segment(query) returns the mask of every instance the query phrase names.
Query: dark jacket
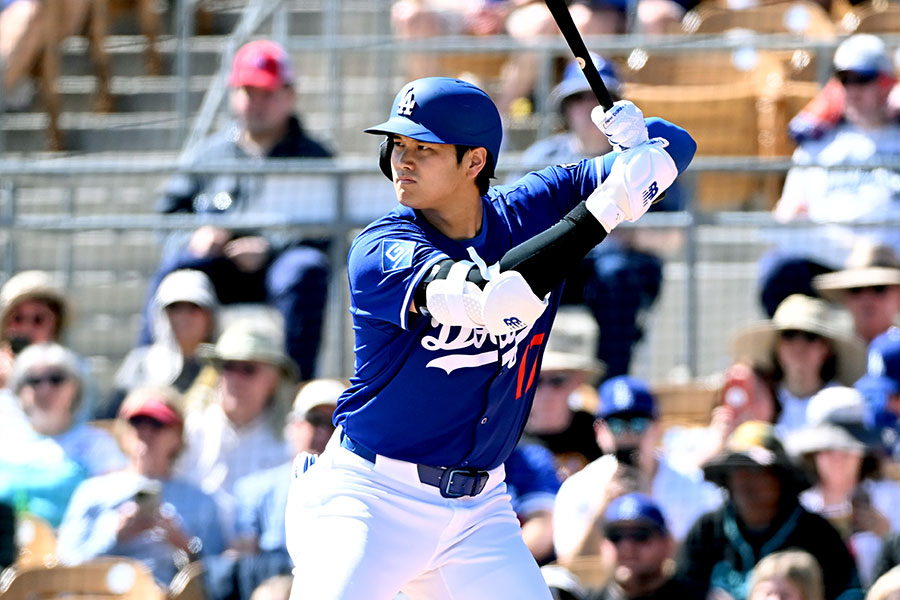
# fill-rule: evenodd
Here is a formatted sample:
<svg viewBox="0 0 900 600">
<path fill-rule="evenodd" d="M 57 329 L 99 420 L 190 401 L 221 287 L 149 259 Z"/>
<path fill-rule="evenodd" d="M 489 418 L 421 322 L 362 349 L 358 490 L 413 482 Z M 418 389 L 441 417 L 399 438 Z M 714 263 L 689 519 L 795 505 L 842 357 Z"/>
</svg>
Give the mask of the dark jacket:
<svg viewBox="0 0 900 600">
<path fill-rule="evenodd" d="M 758 535 L 748 536 L 737 518 L 733 504 L 729 500 L 721 508 L 701 516 L 689 531 L 678 553 L 676 578 L 701 586 L 704 590 L 722 588 L 737 600 L 744 600 L 749 592 L 747 588 L 750 572 L 761 558 L 774 552 L 793 548 L 807 551 L 817 559 L 823 571 L 826 600 L 862 598 L 859 580 L 854 560 L 838 533 L 830 523 L 818 515 L 805 511 L 794 496 L 782 509 L 769 529 Z"/>
<path fill-rule="evenodd" d="M 176 213 L 223 212 L 237 208 L 248 210 L 246 204 L 251 201 L 256 177 L 224 174 L 209 175 L 205 174 L 184 174 L 178 173 L 168 181 L 157 204 L 157 211 L 161 213 Z M 192 166 L 202 166 L 235 159 L 257 160 L 247 154 L 237 143 L 241 134 L 241 129 L 236 123 L 216 133 L 200 144 L 195 152 L 185 161 Z M 298 118 L 292 115 L 285 137 L 272 148 L 266 158 L 327 158 L 333 156 L 329 150 L 306 135 Z M 224 193 L 229 197 L 227 204 L 215 198 Z"/>
</svg>

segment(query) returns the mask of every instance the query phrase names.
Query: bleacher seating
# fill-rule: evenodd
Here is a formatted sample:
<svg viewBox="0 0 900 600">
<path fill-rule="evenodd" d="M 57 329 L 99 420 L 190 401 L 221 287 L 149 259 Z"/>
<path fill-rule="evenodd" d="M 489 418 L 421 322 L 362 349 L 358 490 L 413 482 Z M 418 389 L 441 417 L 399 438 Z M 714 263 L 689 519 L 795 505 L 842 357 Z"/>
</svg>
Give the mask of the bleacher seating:
<svg viewBox="0 0 900 600">
<path fill-rule="evenodd" d="M 163 600 L 165 593 L 155 582 L 151 573 L 143 564 L 135 560 L 117 557 L 96 559 L 80 566 L 24 567 L 9 567 L 0 579 L 0 599 L 5 600 L 54 600 L 60 597 L 73 595 L 94 600 Z"/>
</svg>

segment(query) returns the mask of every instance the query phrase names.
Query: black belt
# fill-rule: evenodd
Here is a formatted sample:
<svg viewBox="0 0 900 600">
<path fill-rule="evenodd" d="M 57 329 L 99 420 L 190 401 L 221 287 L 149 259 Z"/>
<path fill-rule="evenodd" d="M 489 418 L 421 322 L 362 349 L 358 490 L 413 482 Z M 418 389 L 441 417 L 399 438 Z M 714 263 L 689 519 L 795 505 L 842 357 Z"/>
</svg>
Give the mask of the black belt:
<svg viewBox="0 0 900 600">
<path fill-rule="evenodd" d="M 448 498 L 457 498 L 465 496 L 475 496 L 482 492 L 490 475 L 487 471 L 468 468 L 433 467 L 428 465 L 416 464 L 420 482 L 438 488 L 442 496 Z M 354 442 L 341 432 L 341 446 L 368 461 L 374 464 L 376 460 L 376 453 Z"/>
</svg>

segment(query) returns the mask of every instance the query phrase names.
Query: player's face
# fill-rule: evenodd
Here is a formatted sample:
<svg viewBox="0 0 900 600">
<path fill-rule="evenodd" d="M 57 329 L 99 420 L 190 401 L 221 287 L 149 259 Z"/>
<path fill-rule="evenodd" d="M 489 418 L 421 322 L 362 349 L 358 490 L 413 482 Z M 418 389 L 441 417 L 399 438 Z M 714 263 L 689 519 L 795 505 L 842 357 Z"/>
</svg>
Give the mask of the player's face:
<svg viewBox="0 0 900 600">
<path fill-rule="evenodd" d="M 454 202 L 461 192 L 469 192 L 474 180 L 468 176 L 467 161 L 458 162 L 456 147 L 452 145 L 421 142 L 402 135 L 394 135 L 393 140 L 393 147 L 391 155 L 391 165 L 395 190 L 399 202 L 408 207 L 420 210 L 443 210 L 459 203 Z"/>
</svg>

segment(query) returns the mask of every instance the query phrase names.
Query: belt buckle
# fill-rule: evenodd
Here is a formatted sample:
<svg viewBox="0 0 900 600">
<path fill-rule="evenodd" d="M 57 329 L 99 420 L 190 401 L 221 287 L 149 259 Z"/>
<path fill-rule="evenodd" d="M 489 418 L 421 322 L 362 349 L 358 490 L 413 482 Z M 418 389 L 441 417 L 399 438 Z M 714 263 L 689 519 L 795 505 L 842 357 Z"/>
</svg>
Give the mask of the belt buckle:
<svg viewBox="0 0 900 600">
<path fill-rule="evenodd" d="M 488 474 L 483 471 L 478 471 L 470 469 L 458 468 L 451 468 L 446 470 L 441 478 L 439 489 L 442 496 L 446 498 L 459 498 L 465 496 L 475 496 L 483 490 L 487 480 Z M 469 491 L 463 491 L 459 492 L 452 489 L 454 477 L 458 475 L 463 476 L 474 483 Z M 465 482 L 462 486 L 465 487 Z"/>
</svg>

